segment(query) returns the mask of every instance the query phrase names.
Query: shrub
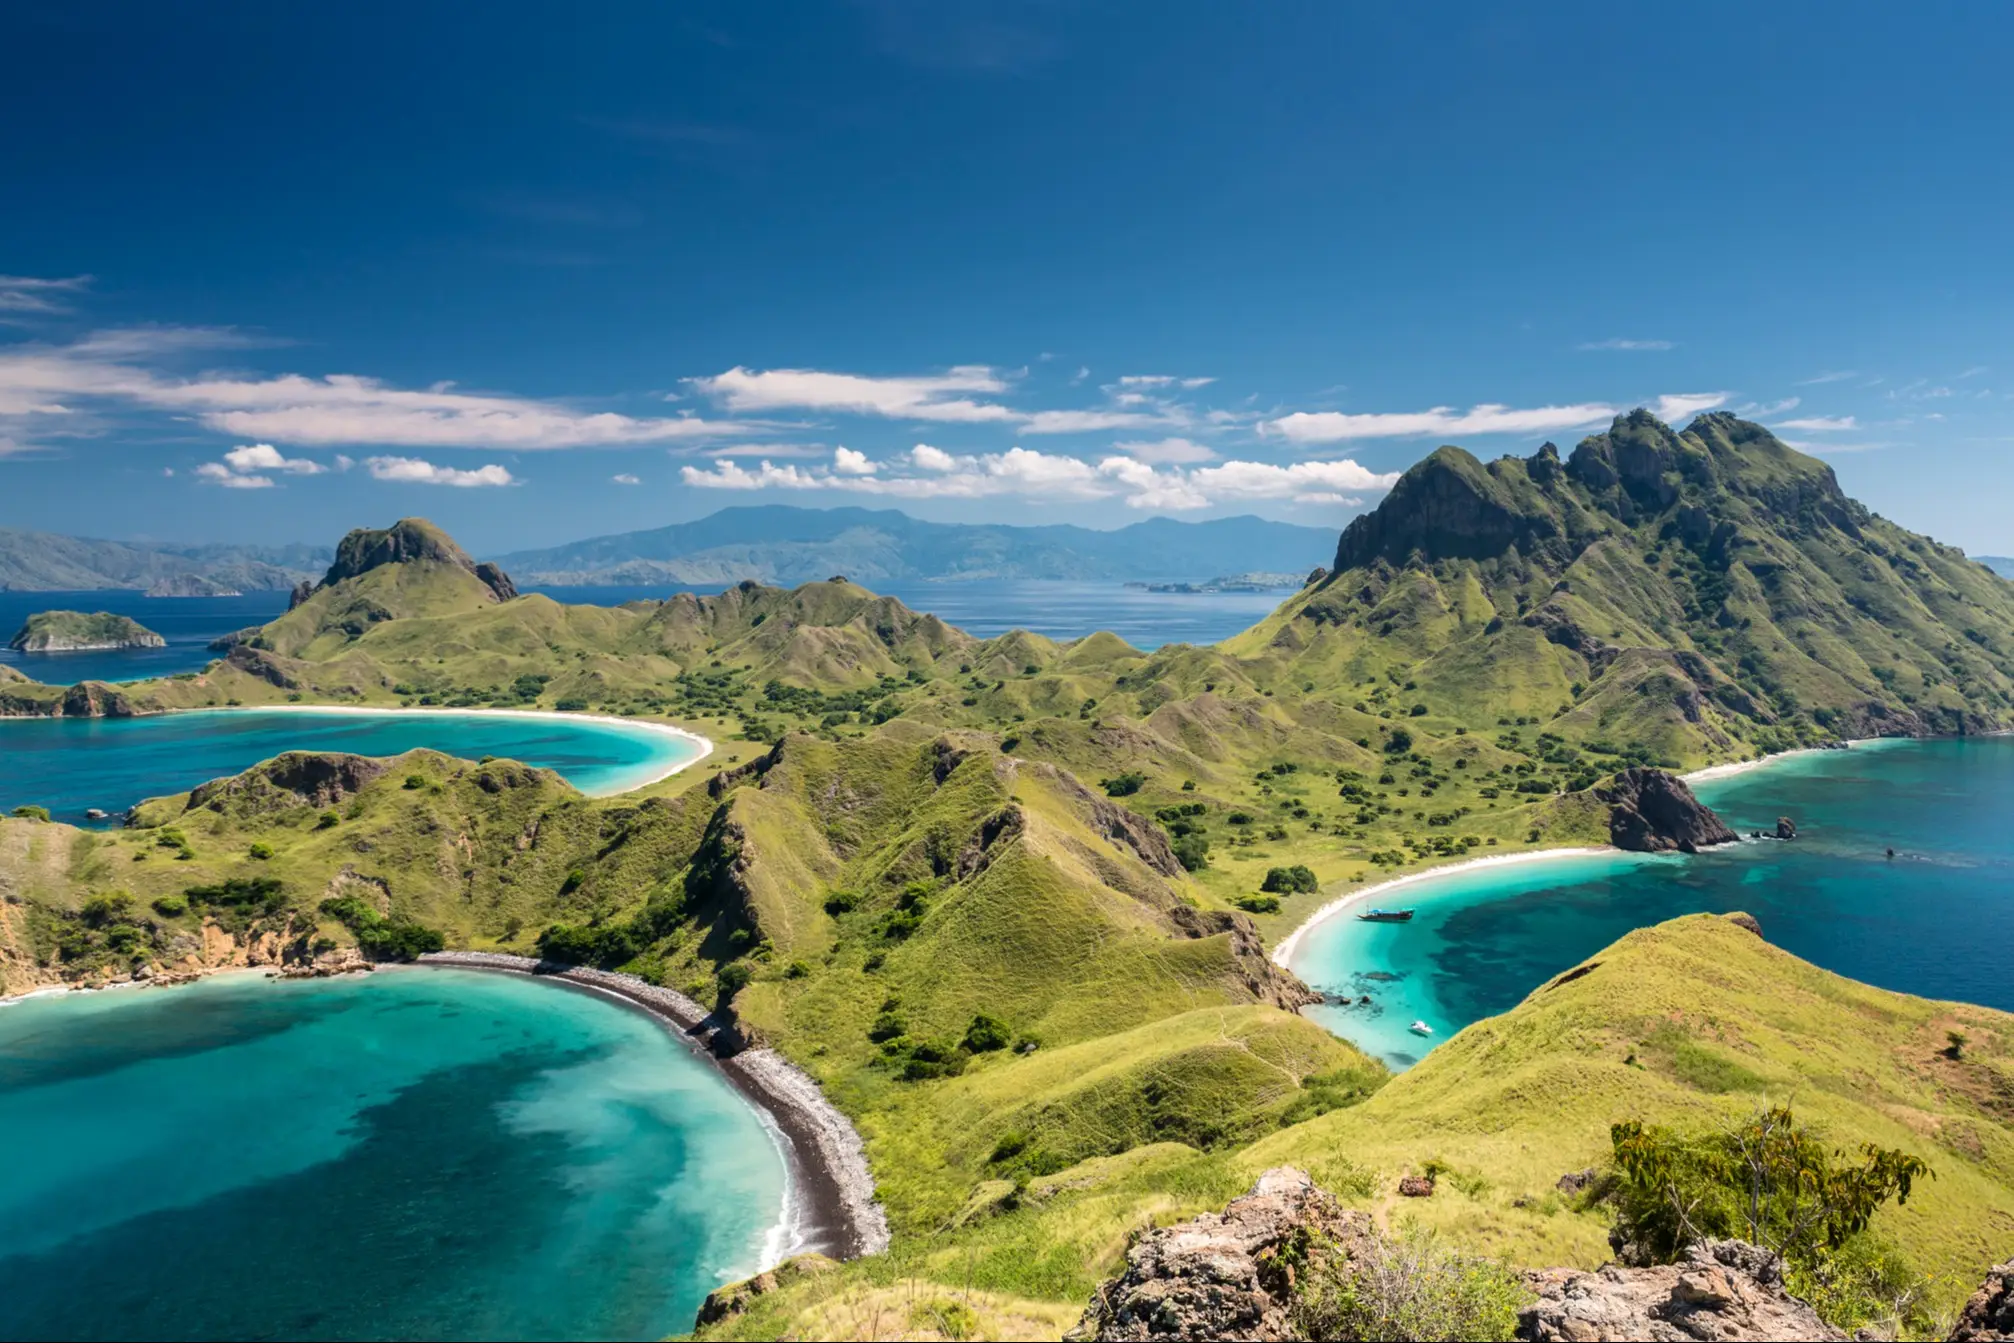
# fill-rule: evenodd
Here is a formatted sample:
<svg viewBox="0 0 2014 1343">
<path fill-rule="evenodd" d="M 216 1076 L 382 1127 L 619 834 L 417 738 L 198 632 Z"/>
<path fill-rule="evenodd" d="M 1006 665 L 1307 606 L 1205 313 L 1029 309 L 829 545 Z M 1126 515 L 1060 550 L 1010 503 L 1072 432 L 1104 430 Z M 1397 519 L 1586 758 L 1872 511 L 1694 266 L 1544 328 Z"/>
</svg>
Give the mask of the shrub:
<svg viewBox="0 0 2014 1343">
<path fill-rule="evenodd" d="M 964 1048 L 974 1054 L 995 1051 L 1006 1048 L 1013 1040 L 1012 1033 L 1005 1024 L 984 1014 L 979 1014 L 974 1017 L 965 1034 L 963 1042 Z"/>
<path fill-rule="evenodd" d="M 426 779 L 420 774 L 411 774 L 406 777 L 402 787 L 407 790 L 415 790 L 425 787 Z"/>
<path fill-rule="evenodd" d="M 1210 841 L 1206 835 L 1199 833 L 1191 833 L 1175 838 L 1171 846 L 1174 856 L 1186 871 L 1197 872 L 1209 867 Z"/>
<path fill-rule="evenodd" d="M 321 812 L 317 820 L 316 830 L 333 828 L 340 823 L 340 816 L 333 810 Z"/>
<path fill-rule="evenodd" d="M 717 974 L 717 1003 L 724 1006 L 744 987 L 753 979 L 753 970 L 746 962 L 735 961 L 723 966 Z"/>
<path fill-rule="evenodd" d="M 1274 895 L 1241 895 L 1234 898 L 1233 903 L 1247 912 L 1265 914 L 1277 913 L 1280 908 L 1279 898 Z"/>
<path fill-rule="evenodd" d="M 1394 728 L 1382 747 L 1385 753 L 1393 755 L 1403 755 L 1411 751 L 1415 741 L 1410 732 L 1403 728 Z"/>
<path fill-rule="evenodd" d="M 554 706 L 555 710 L 563 712 L 575 712 L 584 710 L 590 707 L 585 699 L 569 697 L 558 700 Z"/>
<path fill-rule="evenodd" d="M 1431 1232 L 1416 1230 L 1400 1235 L 1374 1231 L 1361 1251 L 1351 1258 L 1332 1252 L 1316 1254 L 1292 1309 L 1297 1335 L 1313 1340 L 1508 1340 L 1514 1338 L 1518 1311 L 1530 1299 L 1518 1276 L 1505 1267 L 1447 1249 Z"/>
<path fill-rule="evenodd" d="M 1234 826 L 1248 826 L 1252 824 L 1255 818 L 1248 812 L 1241 810 L 1234 810 L 1227 815 L 1227 822 Z"/>
<path fill-rule="evenodd" d="M 273 849 L 268 845 L 262 842 L 253 842 L 248 849 L 248 854 L 251 858 L 262 861 L 271 859 L 274 855 Z"/>
<path fill-rule="evenodd" d="M 1690 1244 L 1707 1238 L 1747 1240 L 1777 1254 L 1794 1273 L 1812 1274 L 1859 1233 L 1889 1199 L 1905 1204 L 1916 1179 L 1934 1175 L 1927 1163 L 1905 1152 L 1864 1143 L 1856 1161 L 1826 1147 L 1784 1107 L 1774 1107 L 1728 1129 L 1691 1137 L 1631 1120 L 1611 1126 L 1612 1151 L 1619 1176 L 1615 1197 L 1618 1214 L 1616 1234 L 1650 1260 L 1672 1263 Z"/>
<path fill-rule="evenodd" d="M 1110 797 L 1122 797 L 1136 794 L 1145 786 L 1146 778 L 1144 774 L 1137 772 L 1128 772 L 1111 778 L 1101 779 L 1101 785 Z"/>
<path fill-rule="evenodd" d="M 826 913 L 835 916 L 853 911 L 858 906 L 859 897 L 856 893 L 845 891 L 835 891 L 828 896 L 823 906 Z"/>
<path fill-rule="evenodd" d="M 15 818 L 41 822 L 47 822 L 51 820 L 51 814 L 47 807 L 36 805 L 23 805 L 13 808 L 11 815 Z"/>
<path fill-rule="evenodd" d="M 1273 867 L 1268 870 L 1261 887 L 1263 892 L 1283 894 L 1310 893 L 1316 891 L 1319 885 L 1314 873 L 1304 865 L 1297 864 L 1290 867 Z"/>
<path fill-rule="evenodd" d="M 152 907 L 157 914 L 167 918 L 179 917 L 188 911 L 188 901 L 184 897 L 170 894 L 159 897 L 152 901 Z"/>
</svg>

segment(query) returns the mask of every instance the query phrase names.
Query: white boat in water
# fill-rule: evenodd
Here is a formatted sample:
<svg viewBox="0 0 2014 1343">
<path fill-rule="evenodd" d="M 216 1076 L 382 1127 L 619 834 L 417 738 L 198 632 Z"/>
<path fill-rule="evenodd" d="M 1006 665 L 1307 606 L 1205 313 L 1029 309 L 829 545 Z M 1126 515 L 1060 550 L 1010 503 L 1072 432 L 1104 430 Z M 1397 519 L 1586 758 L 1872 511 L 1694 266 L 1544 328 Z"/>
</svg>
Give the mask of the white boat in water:
<svg viewBox="0 0 2014 1343">
<path fill-rule="evenodd" d="M 1424 1021 L 1416 1020 L 1408 1028 L 1412 1033 L 1422 1036 L 1429 1036 L 1433 1034 L 1432 1029 Z"/>
</svg>

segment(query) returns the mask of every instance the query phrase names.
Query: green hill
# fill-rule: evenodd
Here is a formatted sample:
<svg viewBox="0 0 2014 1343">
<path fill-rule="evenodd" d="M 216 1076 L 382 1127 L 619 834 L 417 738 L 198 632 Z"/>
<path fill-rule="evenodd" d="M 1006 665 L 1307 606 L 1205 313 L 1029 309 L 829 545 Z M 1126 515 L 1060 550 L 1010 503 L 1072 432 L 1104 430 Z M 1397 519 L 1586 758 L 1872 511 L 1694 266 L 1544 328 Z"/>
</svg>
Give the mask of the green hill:
<svg viewBox="0 0 2014 1343">
<path fill-rule="evenodd" d="M 63 610 L 32 613 L 10 642 L 10 649 L 33 652 L 67 651 L 165 646 L 165 638 L 129 617 L 105 612 L 87 613 Z"/>
</svg>

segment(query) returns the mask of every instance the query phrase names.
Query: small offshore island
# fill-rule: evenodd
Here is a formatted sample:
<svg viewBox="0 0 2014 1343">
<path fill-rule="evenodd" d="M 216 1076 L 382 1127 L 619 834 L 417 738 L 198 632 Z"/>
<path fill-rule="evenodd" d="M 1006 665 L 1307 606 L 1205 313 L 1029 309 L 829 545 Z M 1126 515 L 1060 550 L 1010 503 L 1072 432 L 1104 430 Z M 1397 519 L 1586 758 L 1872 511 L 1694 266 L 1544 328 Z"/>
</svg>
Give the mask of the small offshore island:
<svg viewBox="0 0 2014 1343">
<path fill-rule="evenodd" d="M 56 652 L 166 647 L 166 638 L 128 617 L 107 612 L 85 613 L 63 610 L 33 613 L 11 640 L 8 647 L 23 652 Z"/>
<path fill-rule="evenodd" d="M 696 1327 L 708 1339 L 911 1332 L 947 1337 L 1285 1337 L 1297 1279 L 1262 1268 L 1318 1237 L 1386 1255 L 1402 1220 L 1535 1277 L 1505 1277 L 1501 1296 L 1569 1317 L 1629 1224 L 1617 1133 L 1712 1135 L 1787 1105 L 1800 1138 L 1922 1176 L 1904 1203 L 1887 1184 L 1831 1260 L 1819 1313 L 1743 1257 L 1683 1269 L 1654 1245 L 1594 1285 L 1703 1310 L 1795 1305 L 1801 1337 L 1940 1328 L 2014 1246 L 2014 1119 L 2005 1106 L 2014 1014 L 1857 983 L 1784 948 L 1723 889 L 1708 912 L 1637 921 L 1592 953 L 1545 945 L 1545 891 L 1525 916 L 1545 978 L 1493 986 L 1497 1007 L 1397 1071 L 1303 1012 L 1334 1006 L 1277 956 L 1296 927 L 1352 891 L 1449 861 L 1624 848 L 1693 872 L 1747 872 L 1717 854 L 1821 854 L 1837 833 L 1821 811 L 1744 845 L 1678 775 L 1868 737 L 1977 738 L 2014 728 L 2014 585 L 1847 498 L 1829 467 L 1732 414 L 1701 414 L 1682 432 L 1639 410 L 1576 446 L 1487 462 L 1447 446 L 1414 465 L 1271 616 L 1223 644 L 1140 650 L 1107 633 L 1060 643 L 1019 630 L 985 640 L 842 579 L 592 607 L 527 594 L 421 519 L 346 536 L 326 577 L 195 675 L 107 688 L 0 685 L 0 710 L 21 717 L 110 719 L 226 707 L 505 708 L 632 718 L 701 734 L 741 755 L 612 797 L 587 797 L 551 771 L 418 752 L 394 762 L 331 751 L 287 755 L 140 805 L 121 829 L 89 832 L 35 813 L 0 818 L 0 982 L 6 992 L 133 983 L 250 964 L 309 978 L 449 950 L 474 965 L 678 995 L 663 1017 L 708 1058 L 774 1062 L 857 1137 L 874 1185 L 818 1214 L 849 1233 L 706 1299 Z M 1135 1233 L 1221 1208 L 1253 1189 L 1231 1221 L 1252 1228 L 1253 1292 L 1227 1300 Z M 1839 860 L 1880 865 L 1903 904 L 1916 859 L 1867 838 Z M 1528 1337 L 1586 1337 L 1583 1320 L 1546 1318 Z M 1455 972 L 1503 975 L 1484 942 Z M 1875 769 L 1889 752 L 1852 749 L 1827 760 Z M 1457 927 L 1427 910 L 1395 939 Z M 795 1161 L 832 1164 L 785 1127 Z M 1708 1302 L 1693 1270 L 1729 1285 Z"/>
</svg>

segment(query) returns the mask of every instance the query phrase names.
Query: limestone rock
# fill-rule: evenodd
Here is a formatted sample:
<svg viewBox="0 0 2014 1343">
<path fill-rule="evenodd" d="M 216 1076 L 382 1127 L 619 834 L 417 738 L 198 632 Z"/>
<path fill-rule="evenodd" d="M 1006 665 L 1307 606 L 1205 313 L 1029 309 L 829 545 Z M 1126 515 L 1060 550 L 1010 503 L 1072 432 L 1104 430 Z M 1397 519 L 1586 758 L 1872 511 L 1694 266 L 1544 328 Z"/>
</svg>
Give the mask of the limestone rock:
<svg viewBox="0 0 2014 1343">
<path fill-rule="evenodd" d="M 1610 806 L 1611 841 L 1621 849 L 1644 852 L 1696 852 L 1702 847 L 1734 841 L 1739 837 L 1699 800 L 1680 778 L 1660 769 L 1637 767 L 1620 772 L 1609 787 L 1597 791 L 1596 796 Z"/>
<path fill-rule="evenodd" d="M 1542 1270 L 1525 1275 L 1539 1299 L 1520 1313 L 1517 1337 L 1539 1343 L 1566 1340 L 1582 1343 L 1613 1340 L 1843 1340 L 1848 1336 L 1823 1323 L 1811 1306 L 1786 1291 L 1778 1262 L 1765 1251 L 1743 1242 L 1727 1241 L 1695 1245 L 1681 1263 L 1633 1269 L 1612 1264 L 1593 1272 L 1568 1269 Z"/>
<path fill-rule="evenodd" d="M 1410 1175 L 1401 1178 L 1396 1191 L 1403 1197 L 1414 1198 L 1431 1197 L 1435 1191 L 1435 1182 L 1431 1177 L 1425 1176 Z"/>
<path fill-rule="evenodd" d="M 1331 1240 L 1346 1251 L 1371 1233 L 1367 1215 L 1343 1210 L 1303 1172 L 1289 1167 L 1266 1171 L 1249 1193 L 1231 1202 L 1221 1214 L 1206 1213 L 1190 1221 L 1142 1234 L 1128 1250 L 1125 1273 L 1100 1287 L 1070 1338 L 1108 1340 L 1264 1340 L 1296 1337 L 1289 1311 L 1296 1276 L 1293 1263 L 1315 1237 Z"/>
<path fill-rule="evenodd" d="M 1978 1291 L 1968 1300 L 1949 1336 L 1950 1343 L 1997 1343 L 2014 1339 L 2014 1258 L 1993 1267 Z"/>
</svg>

